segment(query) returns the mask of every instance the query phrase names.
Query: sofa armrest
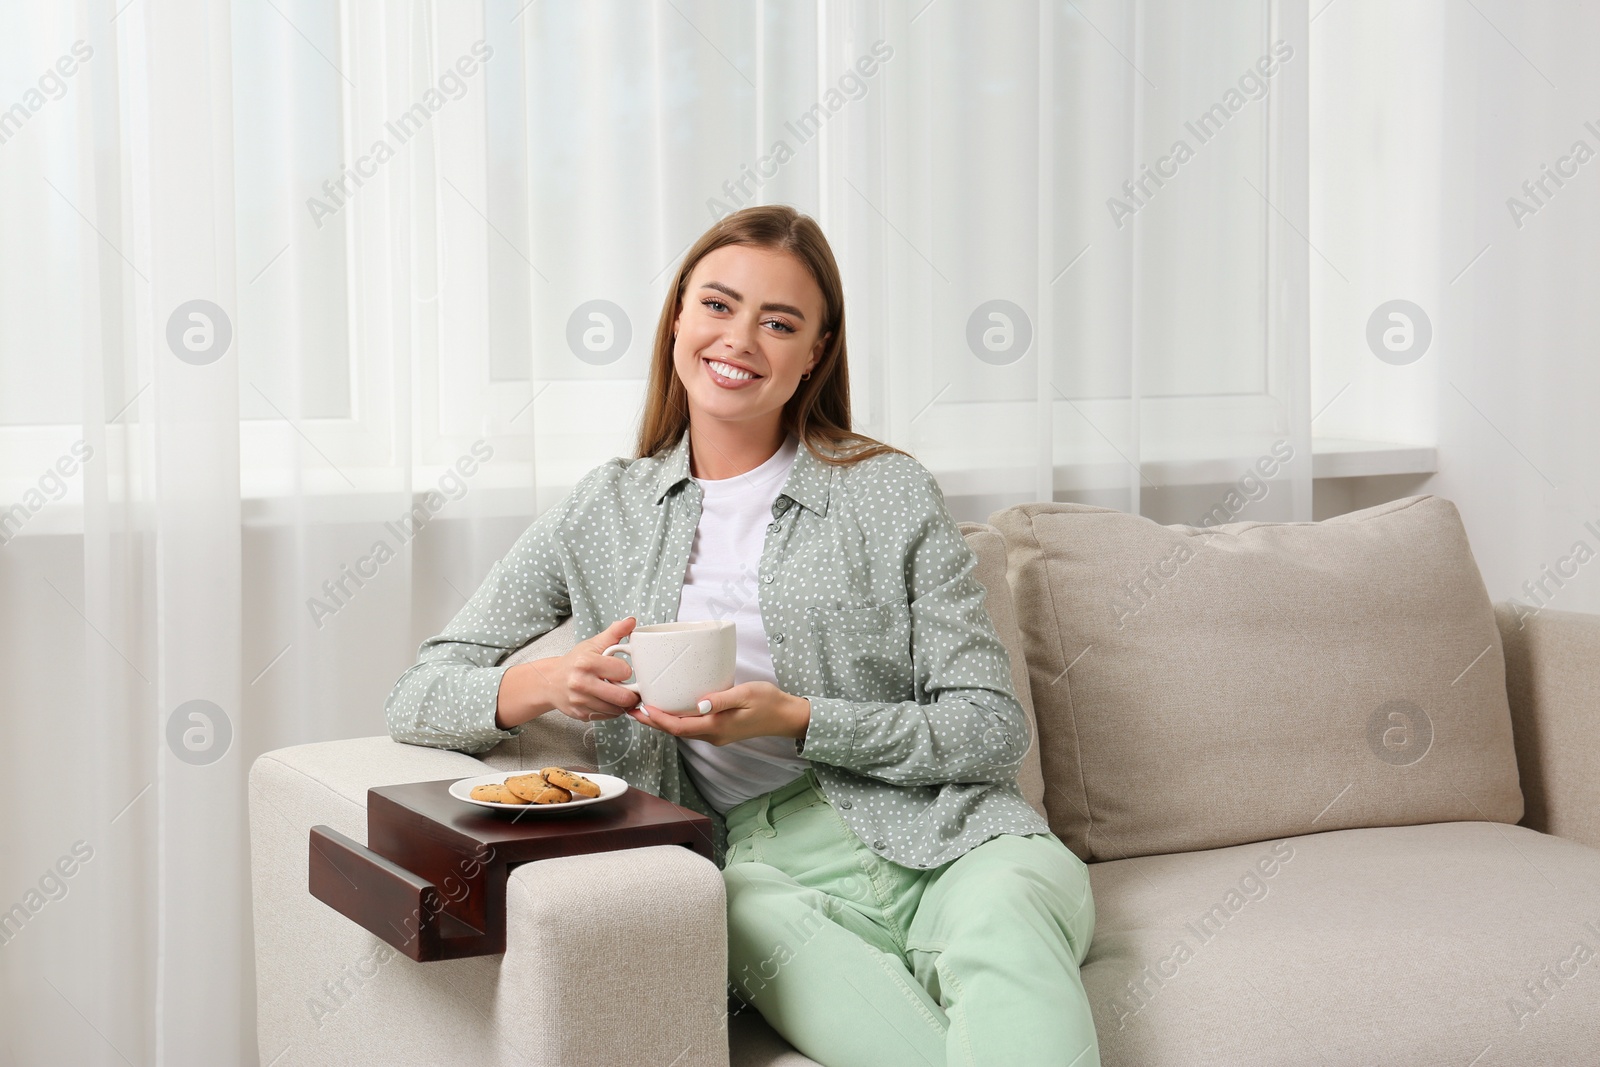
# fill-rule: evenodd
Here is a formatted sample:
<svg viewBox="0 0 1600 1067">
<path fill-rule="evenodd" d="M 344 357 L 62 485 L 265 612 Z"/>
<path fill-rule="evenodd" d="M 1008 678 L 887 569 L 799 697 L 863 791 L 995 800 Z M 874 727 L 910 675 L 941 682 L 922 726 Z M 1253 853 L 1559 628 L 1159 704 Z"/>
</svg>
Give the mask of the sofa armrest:
<svg viewBox="0 0 1600 1067">
<path fill-rule="evenodd" d="M 682 845 L 666 845 L 546 860 L 514 867 L 507 884 L 507 949 L 497 986 L 483 988 L 500 1029 L 521 1031 L 522 1063 L 728 1064 L 726 890 L 718 867 Z"/>
<path fill-rule="evenodd" d="M 262 755 L 250 770 L 250 830 L 260 1058 L 281 1067 L 297 1064 L 429 1064 L 466 1062 L 523 1067 L 527 1063 L 727 1065 L 725 898 L 717 867 L 681 846 L 660 846 L 538 861 L 513 868 L 508 884 L 507 949 L 502 955 L 417 964 L 310 895 L 306 880 L 310 826 L 323 823 L 359 842 L 366 842 L 365 792 L 372 786 L 484 774 L 484 763 L 463 753 L 406 745 L 377 737 L 287 748 Z"/>
<path fill-rule="evenodd" d="M 1526 607 L 1503 601 L 1494 606 L 1504 645 L 1507 686 L 1521 786 L 1526 805 L 1521 825 L 1600 848 L 1600 615 L 1544 610 L 1533 615 Z"/>
</svg>

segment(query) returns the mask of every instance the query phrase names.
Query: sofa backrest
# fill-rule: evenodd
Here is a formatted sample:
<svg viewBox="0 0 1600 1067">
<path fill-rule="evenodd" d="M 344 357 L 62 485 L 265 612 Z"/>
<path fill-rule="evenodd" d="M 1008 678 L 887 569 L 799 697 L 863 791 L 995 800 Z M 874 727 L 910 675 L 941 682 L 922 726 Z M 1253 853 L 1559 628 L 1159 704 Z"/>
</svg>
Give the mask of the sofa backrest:
<svg viewBox="0 0 1600 1067">
<path fill-rule="evenodd" d="M 599 770 L 592 724 L 578 721 L 558 711 L 552 711 L 535 719 L 526 725 L 520 734 L 501 743 L 480 758 L 494 769 L 520 770 L 555 764 L 577 769 Z M 568 615 L 553 629 L 507 656 L 503 663 L 512 666 L 532 660 L 564 655 L 576 643 L 572 617 Z"/>
<path fill-rule="evenodd" d="M 1344 828 L 1470 820 L 1516 823 L 1523 813 L 1508 705 L 1500 632 L 1458 513 L 1448 499 L 1419 495 L 1315 523 L 1240 522 L 1209 527 L 1169 526 L 1110 509 L 1063 503 L 1024 504 L 994 513 L 989 521 L 1002 535 L 1039 731 L 1047 813 L 1054 832 L 1086 861 L 1181 852 Z"/>
<path fill-rule="evenodd" d="M 1013 689 L 1027 715 L 1031 737 L 1030 744 L 1018 774 L 1018 784 L 1024 797 L 1040 814 L 1048 819 L 1048 812 L 1044 802 L 1045 783 L 1042 773 L 1040 739 L 1016 609 L 1007 576 L 1007 555 L 1005 545 L 997 530 L 986 524 L 963 522 L 958 525 L 977 558 L 974 574 L 985 587 L 985 604 L 998 635 L 1007 648 L 1010 657 Z"/>
<path fill-rule="evenodd" d="M 1600 849 L 1600 704 L 1600 614 L 1533 608 L 1512 599 L 1495 605 L 1504 645 L 1508 693 L 1525 807 L 1522 826 Z"/>
</svg>

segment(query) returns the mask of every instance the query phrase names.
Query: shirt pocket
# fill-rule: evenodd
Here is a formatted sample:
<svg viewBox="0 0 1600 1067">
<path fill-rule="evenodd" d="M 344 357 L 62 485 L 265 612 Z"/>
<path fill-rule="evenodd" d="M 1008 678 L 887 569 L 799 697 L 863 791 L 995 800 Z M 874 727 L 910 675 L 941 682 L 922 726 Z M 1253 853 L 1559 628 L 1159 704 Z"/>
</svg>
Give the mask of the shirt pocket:
<svg viewBox="0 0 1600 1067">
<path fill-rule="evenodd" d="M 896 701 L 913 699 L 910 612 L 906 603 L 875 602 L 851 607 L 813 607 L 806 611 L 823 689 L 822 696 L 859 701 Z"/>
</svg>

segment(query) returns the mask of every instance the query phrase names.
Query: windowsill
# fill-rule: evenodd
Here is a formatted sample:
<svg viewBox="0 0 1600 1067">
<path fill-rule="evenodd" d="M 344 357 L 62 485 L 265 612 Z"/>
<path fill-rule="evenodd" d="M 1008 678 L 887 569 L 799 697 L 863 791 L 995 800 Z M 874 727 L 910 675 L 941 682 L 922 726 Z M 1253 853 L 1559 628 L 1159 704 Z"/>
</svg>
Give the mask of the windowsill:
<svg viewBox="0 0 1600 1067">
<path fill-rule="evenodd" d="M 398 521 L 412 508 L 423 507 L 446 467 L 421 469 L 414 491 L 394 489 L 353 490 L 330 472 L 321 484 L 303 485 L 299 495 L 288 484 L 245 478 L 240 520 L 248 527 L 280 527 L 306 521 L 325 524 Z M 535 491 L 526 463 L 498 468 L 487 464 L 470 479 L 459 499 L 434 498 L 437 508 L 430 519 L 531 516 L 563 500 L 586 471 L 541 465 L 544 475 Z M 1437 448 L 1431 445 L 1336 438 L 1314 439 L 1313 479 L 1432 473 L 1438 470 Z M 1256 455 L 1200 457 L 1146 457 L 1140 470 L 1144 478 L 1157 487 L 1226 484 L 1235 481 L 1256 462 Z M 1022 466 L 984 466 L 980 460 L 954 469 L 929 456 L 925 461 L 948 497 L 1033 493 L 1033 472 Z M 1126 486 L 1130 465 L 1120 459 L 1113 463 L 1056 465 L 1053 486 L 1058 493 Z M 81 497 L 77 494 L 48 504 L 22 526 L 20 536 L 81 534 L 83 527 Z M 392 472 L 384 472 L 375 482 L 392 481 Z"/>
<path fill-rule="evenodd" d="M 1438 451 L 1436 446 L 1423 444 L 1371 441 L 1346 438 L 1313 438 L 1313 479 L 1364 477 L 1400 474 L 1431 474 L 1439 471 Z"/>
<path fill-rule="evenodd" d="M 1312 479 L 1363 477 L 1394 474 L 1424 474 L 1438 471 L 1437 447 L 1431 445 L 1338 438 L 1313 438 Z M 1139 468 L 1147 488 L 1231 484 L 1252 468 L 1260 454 L 1221 455 L 1144 456 Z M 972 465 L 949 467 L 931 461 L 927 463 L 947 496 L 982 496 L 1033 492 L 1033 473 L 1025 468 Z M 1056 465 L 1052 482 L 1056 493 L 1118 488 L 1127 484 L 1131 474 L 1131 464 L 1119 458 L 1112 462 Z"/>
</svg>

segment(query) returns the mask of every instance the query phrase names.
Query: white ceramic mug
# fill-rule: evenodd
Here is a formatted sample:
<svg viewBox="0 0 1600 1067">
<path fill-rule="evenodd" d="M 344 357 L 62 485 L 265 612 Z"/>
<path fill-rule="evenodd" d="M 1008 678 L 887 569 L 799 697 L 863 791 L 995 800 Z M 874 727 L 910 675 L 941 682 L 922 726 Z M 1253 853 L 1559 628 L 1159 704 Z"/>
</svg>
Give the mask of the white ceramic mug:
<svg viewBox="0 0 1600 1067">
<path fill-rule="evenodd" d="M 698 620 L 637 626 L 622 642 L 606 648 L 601 655 L 626 657 L 634 671 L 630 678 L 618 684 L 637 692 L 642 703 L 678 715 L 699 715 L 698 703 L 706 696 L 733 686 L 736 658 L 736 626 L 732 620 Z"/>
</svg>

